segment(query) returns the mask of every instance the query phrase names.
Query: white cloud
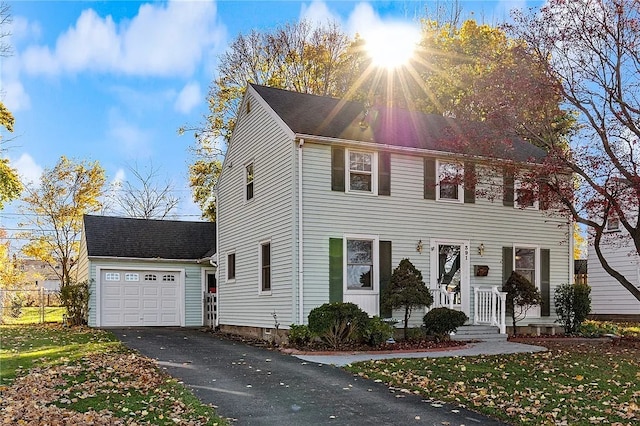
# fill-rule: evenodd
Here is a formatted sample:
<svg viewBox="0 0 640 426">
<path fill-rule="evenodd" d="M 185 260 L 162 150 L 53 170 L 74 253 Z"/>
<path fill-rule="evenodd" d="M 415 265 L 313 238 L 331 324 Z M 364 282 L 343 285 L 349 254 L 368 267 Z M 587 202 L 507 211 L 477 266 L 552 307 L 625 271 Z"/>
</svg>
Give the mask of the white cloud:
<svg viewBox="0 0 640 426">
<path fill-rule="evenodd" d="M 16 112 L 29 109 L 31 105 L 30 97 L 26 92 L 21 82 L 17 80 L 9 80 L 2 85 L 2 98 L 5 105 L 9 110 L 15 113 Z"/>
<path fill-rule="evenodd" d="M 326 24 L 329 22 L 340 22 L 340 18 L 339 15 L 332 13 L 324 1 L 315 0 L 308 6 L 304 3 L 301 8 L 300 20 L 306 20 L 316 26 L 321 26 Z"/>
<path fill-rule="evenodd" d="M 43 168 L 38 164 L 35 161 L 28 153 L 24 153 L 17 159 L 10 159 L 11 166 L 15 168 L 20 176 L 21 180 L 24 184 L 32 183 L 36 183 L 40 181 L 43 172 Z"/>
<path fill-rule="evenodd" d="M 119 168 L 116 172 L 115 176 L 114 177 L 111 182 L 112 185 L 116 186 L 120 186 L 126 179 L 126 173 L 123 168 Z"/>
<path fill-rule="evenodd" d="M 112 109 L 109 114 L 109 141 L 107 142 L 116 146 L 126 159 L 147 158 L 152 155 L 151 142 L 152 138 L 150 133 L 138 127 L 121 115 L 119 111 Z"/>
<path fill-rule="evenodd" d="M 214 1 L 182 1 L 172 0 L 165 4 L 142 4 L 134 18 L 116 23 L 111 16 L 101 17 L 92 8 L 83 11 L 74 26 L 58 37 L 54 49 L 47 46 L 29 46 L 22 55 L 25 71 L 35 75 L 57 75 L 64 72 L 75 73 L 86 71 L 117 72 L 129 75 L 160 76 L 191 75 L 206 53 L 224 39 L 225 28 L 216 21 L 216 9 Z"/>
<path fill-rule="evenodd" d="M 406 21 L 402 20 L 383 20 L 372 7 L 369 3 L 359 3 L 353 10 L 348 19 L 347 26 L 347 30 L 349 34 L 353 35 L 357 33 L 366 40 L 375 43 L 383 43 L 389 45 L 389 40 L 393 41 L 398 46 L 402 43 L 413 43 L 417 42 L 420 32 L 420 28 L 417 22 Z"/>
<path fill-rule="evenodd" d="M 186 84 L 180 92 L 177 97 L 174 106 L 175 110 L 183 114 L 187 114 L 203 100 L 203 97 L 200 90 L 200 85 L 196 82 L 191 82 Z"/>
</svg>

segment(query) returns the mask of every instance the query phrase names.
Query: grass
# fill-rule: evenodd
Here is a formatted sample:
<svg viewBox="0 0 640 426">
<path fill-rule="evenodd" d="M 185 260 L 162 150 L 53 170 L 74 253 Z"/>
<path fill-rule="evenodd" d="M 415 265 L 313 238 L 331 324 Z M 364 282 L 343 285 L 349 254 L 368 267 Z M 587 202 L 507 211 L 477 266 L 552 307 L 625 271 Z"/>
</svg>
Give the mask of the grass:
<svg viewBox="0 0 640 426">
<path fill-rule="evenodd" d="M 563 344 L 558 342 L 549 344 L 551 350 L 541 353 L 470 357 L 466 358 L 406 359 L 365 362 L 351 365 L 347 369 L 364 377 L 385 382 L 391 386 L 435 400 L 460 404 L 474 410 L 516 425 L 548 425 L 559 424 L 580 425 L 598 423 L 618 425 L 636 425 L 640 417 L 640 359 L 638 355 L 639 345 L 622 343 L 615 347 L 612 343 Z"/>
<path fill-rule="evenodd" d="M 4 315 L 2 319 L 4 324 L 13 325 L 38 324 L 42 322 L 42 313 L 40 307 L 23 307 L 21 310 L 21 314 L 16 318 L 9 315 Z M 56 323 L 62 323 L 65 311 L 65 307 L 45 307 L 44 312 L 45 313 L 44 320 L 45 323 L 55 322 Z"/>
<path fill-rule="evenodd" d="M 4 395 L 0 403 L 0 424 L 10 424 L 20 420 L 28 424 L 38 424 L 45 419 L 52 424 L 61 419 L 77 424 L 101 421 L 111 425 L 116 417 L 140 424 L 166 425 L 181 424 L 208 425 L 226 425 L 226 421 L 218 417 L 211 406 L 203 404 L 186 388 L 159 370 L 153 361 L 127 349 L 110 332 L 85 328 L 68 328 L 53 324 L 24 326 L 0 326 L 0 389 Z"/>
</svg>

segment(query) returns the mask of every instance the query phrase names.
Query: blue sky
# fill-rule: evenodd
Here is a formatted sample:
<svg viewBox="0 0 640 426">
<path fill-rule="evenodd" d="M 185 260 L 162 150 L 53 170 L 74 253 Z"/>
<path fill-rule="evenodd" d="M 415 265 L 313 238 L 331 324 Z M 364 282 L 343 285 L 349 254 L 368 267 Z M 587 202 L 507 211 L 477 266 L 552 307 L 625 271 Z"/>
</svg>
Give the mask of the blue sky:
<svg viewBox="0 0 640 426">
<path fill-rule="evenodd" d="M 127 178 L 127 168 L 134 165 L 147 166 L 150 162 L 160 170 L 161 179 L 170 179 L 183 201 L 176 212 L 180 218 L 197 220 L 200 212 L 191 201 L 187 184 L 188 166 L 193 158 L 189 150 L 193 143 L 192 135 L 179 136 L 177 130 L 180 126 L 199 123 L 206 112 L 206 96 L 216 68 L 217 58 L 237 35 L 254 29 L 267 30 L 281 24 L 306 18 L 316 22 L 337 20 L 350 35 L 397 22 L 417 27 L 417 17 L 422 16 L 425 6 L 434 3 L 423 1 L 216 1 L 195 0 L 191 1 L 10 1 L 13 19 L 11 42 L 14 50 L 13 56 L 0 59 L 0 97 L 16 118 L 14 135 L 3 134 L 2 155 L 8 156 L 25 180 L 36 181 L 43 168 L 51 168 L 62 155 L 79 160 L 98 160 L 106 170 L 109 181 Z M 510 9 L 531 6 L 541 2 L 519 0 L 502 1 L 462 1 L 463 17 L 472 12 L 478 21 L 497 23 L 507 17 Z M 2 213 L 3 223 L 11 222 L 11 206 Z"/>
</svg>

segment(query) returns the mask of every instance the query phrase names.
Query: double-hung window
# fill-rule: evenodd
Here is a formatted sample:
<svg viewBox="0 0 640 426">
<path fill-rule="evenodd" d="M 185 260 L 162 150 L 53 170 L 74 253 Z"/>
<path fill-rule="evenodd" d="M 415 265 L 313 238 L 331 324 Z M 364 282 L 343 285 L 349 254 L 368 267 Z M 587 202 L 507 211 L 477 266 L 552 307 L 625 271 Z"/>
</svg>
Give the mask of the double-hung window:
<svg viewBox="0 0 640 426">
<path fill-rule="evenodd" d="M 615 232 L 620 231 L 620 220 L 617 215 L 612 215 L 607 219 L 606 223 L 605 232 Z"/>
<path fill-rule="evenodd" d="M 246 197 L 247 202 L 248 201 L 254 198 L 254 166 L 253 162 L 245 165 L 245 175 Z"/>
<path fill-rule="evenodd" d="M 533 247 L 520 247 L 516 246 L 514 249 L 514 271 L 526 278 L 533 284 L 539 287 L 538 278 L 538 268 L 539 268 L 537 248 Z"/>
<path fill-rule="evenodd" d="M 346 240 L 346 247 L 345 266 L 346 272 L 345 276 L 346 280 L 346 290 L 365 290 L 374 291 L 375 273 L 374 261 L 376 257 L 375 243 L 374 239 L 348 238 Z"/>
<path fill-rule="evenodd" d="M 376 193 L 377 171 L 376 157 L 375 153 L 359 151 L 347 150 L 348 162 L 347 174 L 348 190 L 352 192 Z"/>
<path fill-rule="evenodd" d="M 462 164 L 451 162 L 437 161 L 437 182 L 436 199 L 438 200 L 464 203 L 464 187 L 463 183 L 464 173 L 464 168 Z"/>
<path fill-rule="evenodd" d="M 532 209 L 536 210 L 539 209 L 538 192 L 538 188 L 537 184 L 533 183 L 527 183 L 517 180 L 516 179 L 514 186 L 514 207 L 522 209 Z"/>
<path fill-rule="evenodd" d="M 260 292 L 270 294 L 271 290 L 271 241 L 265 241 L 260 243 L 260 249 L 259 253 L 260 267 L 259 275 L 260 285 Z"/>
</svg>

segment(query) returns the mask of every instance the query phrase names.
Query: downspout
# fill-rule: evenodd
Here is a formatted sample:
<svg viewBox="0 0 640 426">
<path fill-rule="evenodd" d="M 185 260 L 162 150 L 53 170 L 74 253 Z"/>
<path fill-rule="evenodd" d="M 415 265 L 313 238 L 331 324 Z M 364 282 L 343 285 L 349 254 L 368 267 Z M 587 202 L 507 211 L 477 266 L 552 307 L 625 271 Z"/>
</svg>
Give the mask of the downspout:
<svg viewBox="0 0 640 426">
<path fill-rule="evenodd" d="M 569 273 L 569 277 L 568 283 L 575 283 L 575 269 L 574 250 L 575 246 L 574 231 L 574 222 L 573 218 L 568 219 L 569 233 Z"/>
<path fill-rule="evenodd" d="M 303 204 L 302 197 L 303 193 L 302 186 L 303 180 L 302 176 L 303 166 L 303 151 L 304 139 L 300 138 L 298 144 L 298 269 L 299 303 L 298 324 L 304 324 L 304 293 L 303 248 Z"/>
<path fill-rule="evenodd" d="M 221 281 L 219 278 L 220 261 L 219 230 L 219 225 L 218 227 L 219 219 L 219 188 L 217 183 L 215 189 L 215 206 L 216 228 L 216 239 L 215 243 L 216 247 L 216 259 L 217 265 L 215 273 L 216 281 L 216 287 L 217 285 L 216 293 L 215 308 L 216 312 L 215 319 L 215 326 L 216 330 L 219 326 L 221 312 L 220 307 L 221 292 L 220 291 L 221 285 Z"/>
</svg>

